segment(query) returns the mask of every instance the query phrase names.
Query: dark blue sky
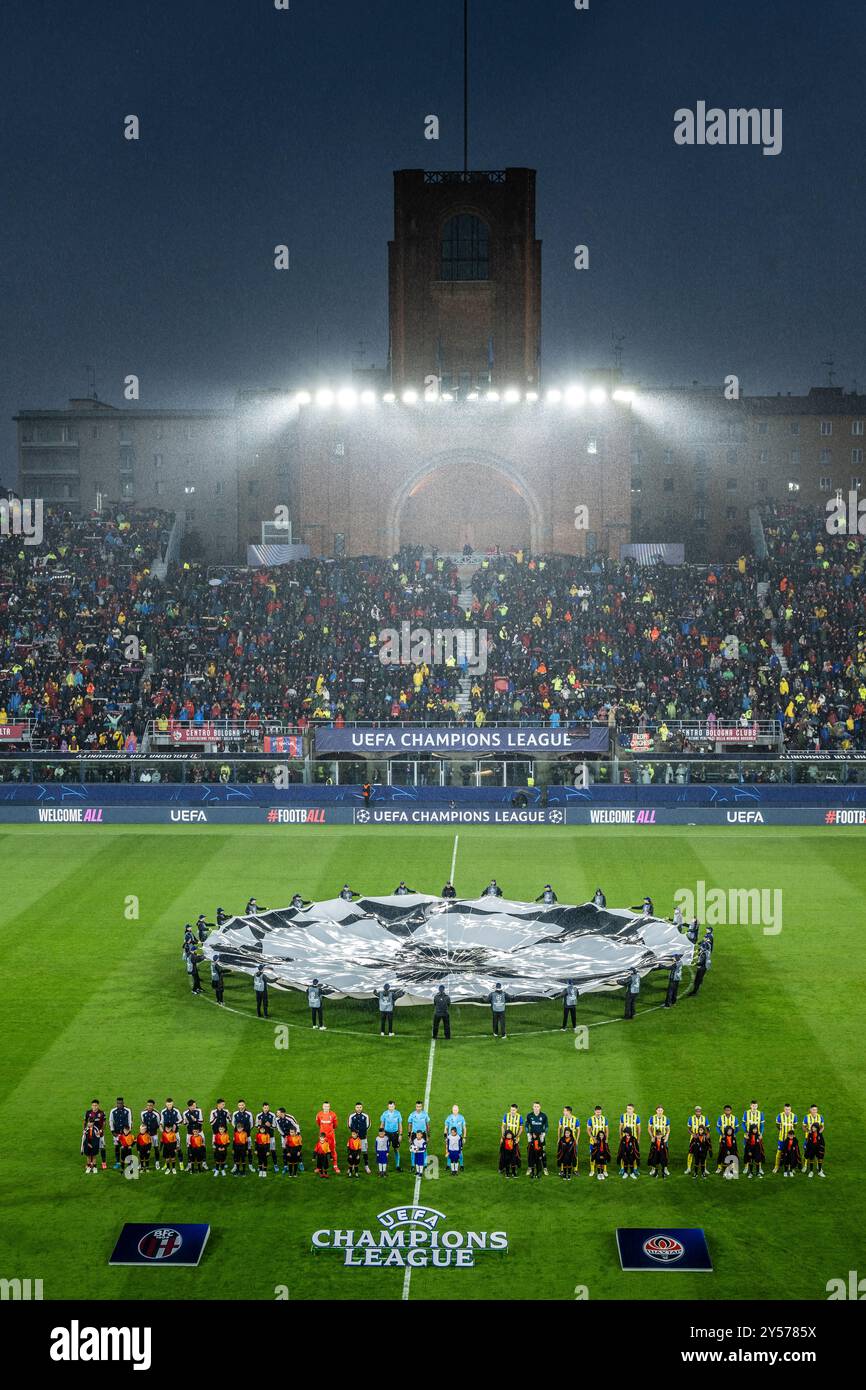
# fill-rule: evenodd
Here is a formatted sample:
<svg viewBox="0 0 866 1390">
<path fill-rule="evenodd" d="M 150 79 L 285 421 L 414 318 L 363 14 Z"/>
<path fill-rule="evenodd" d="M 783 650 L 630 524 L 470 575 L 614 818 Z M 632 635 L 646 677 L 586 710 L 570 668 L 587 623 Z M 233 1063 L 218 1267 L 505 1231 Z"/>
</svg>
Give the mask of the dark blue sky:
<svg viewBox="0 0 866 1390">
<path fill-rule="evenodd" d="M 384 366 L 387 344 L 387 255 L 394 167 L 458 168 L 462 161 L 462 0 L 292 0 L 289 13 L 274 11 L 273 0 L 4 0 L 0 22 L 0 138 L 3 162 L 0 476 L 15 477 L 13 412 L 23 405 L 58 405 L 86 390 L 85 363 L 95 364 L 100 396 L 120 404 L 123 375 L 139 374 L 143 406 L 226 403 L 238 386 L 292 384 L 315 370 L 318 325 L 322 368 L 348 368 L 357 354 Z M 827 378 L 820 361 L 833 351 L 838 383 L 866 387 L 863 133 L 866 8 L 849 0 L 592 0 L 588 14 L 575 12 L 572 0 L 471 0 L 473 35 L 471 165 L 482 169 L 524 164 L 538 169 L 538 233 L 544 242 L 543 369 L 548 380 L 570 369 L 610 363 L 612 331 L 625 334 L 625 372 L 649 385 L 716 380 L 737 371 L 747 391 L 802 390 Z M 701 101 L 720 106 L 783 107 L 784 147 L 775 159 L 754 148 L 683 148 L 673 144 L 674 110 Z M 274 272 L 271 249 L 280 241 L 291 247 L 292 270 Z M 140 142 L 123 140 L 122 118 L 133 111 L 142 122 Z M 423 118 L 432 112 L 442 119 L 440 142 L 423 140 Z M 590 271 L 572 269 L 572 247 L 590 245 Z"/>
</svg>

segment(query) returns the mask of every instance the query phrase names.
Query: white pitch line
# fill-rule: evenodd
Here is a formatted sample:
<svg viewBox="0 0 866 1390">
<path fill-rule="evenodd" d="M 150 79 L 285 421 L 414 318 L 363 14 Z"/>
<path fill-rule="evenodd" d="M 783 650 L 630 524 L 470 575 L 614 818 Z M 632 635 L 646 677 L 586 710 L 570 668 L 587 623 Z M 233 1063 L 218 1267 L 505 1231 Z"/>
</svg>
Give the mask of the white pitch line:
<svg viewBox="0 0 866 1390">
<path fill-rule="evenodd" d="M 431 1091 L 436 1042 L 432 1037 L 428 1058 L 428 1065 L 423 1106 L 425 1112 L 428 1112 Z M 412 1267 L 407 1264 L 404 1275 L 402 1294 L 402 1301 L 409 1301 Z M 421 1185 L 424 1170 L 422 1167 L 416 1175 L 413 1196 L 413 1204 L 416 1208 L 419 1204 Z M 455 834 L 449 881 L 454 886 L 455 870 L 459 839 L 459 835 Z M 446 934 L 446 958 L 448 948 Z"/>
<path fill-rule="evenodd" d="M 436 1043 L 435 1039 L 431 1039 L 428 1061 L 428 1065 L 423 1106 L 426 1113 L 429 1107 Z M 402 1292 L 402 1301 L 407 1301 L 409 1297 L 412 1268 L 408 1264 L 405 1270 Z M 423 1168 L 416 1175 L 413 1196 L 413 1206 L 417 1207 L 419 1202 Z"/>
</svg>

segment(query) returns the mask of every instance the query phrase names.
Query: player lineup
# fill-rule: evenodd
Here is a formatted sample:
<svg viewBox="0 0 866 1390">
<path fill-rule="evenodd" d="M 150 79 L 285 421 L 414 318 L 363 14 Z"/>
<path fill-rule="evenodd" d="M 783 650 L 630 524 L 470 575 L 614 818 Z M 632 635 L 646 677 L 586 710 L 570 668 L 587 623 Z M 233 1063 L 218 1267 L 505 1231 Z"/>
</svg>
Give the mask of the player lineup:
<svg viewBox="0 0 866 1390">
<path fill-rule="evenodd" d="M 765 1143 L 766 1114 L 757 1101 L 751 1101 L 739 1116 L 731 1105 L 724 1106 L 714 1120 L 698 1105 L 676 1129 L 661 1104 L 644 1121 L 631 1102 L 612 1124 L 601 1105 L 595 1105 L 582 1128 L 578 1112 L 566 1104 L 554 1125 L 538 1100 L 524 1114 L 515 1102 L 501 1115 L 497 1168 L 506 1179 L 524 1171 L 531 1180 L 548 1177 L 552 1166 L 564 1182 L 580 1175 L 581 1135 L 590 1178 L 603 1182 L 616 1169 L 623 1180 L 640 1178 L 643 1143 L 648 1176 L 663 1181 L 671 1176 L 672 1149 L 685 1151 L 685 1176 L 707 1179 L 711 1171 L 726 1178 L 764 1178 L 768 1147 L 773 1154 L 772 1175 L 825 1177 L 825 1117 L 815 1103 L 800 1115 L 786 1102 L 776 1114 Z M 81 1146 L 87 1176 L 108 1170 L 109 1142 L 113 1152 L 113 1168 L 127 1178 L 158 1170 L 166 1176 L 210 1172 L 215 1178 L 253 1174 L 296 1177 L 307 1170 L 301 1121 L 283 1105 L 273 1110 L 266 1101 L 255 1114 L 241 1098 L 233 1110 L 219 1097 L 207 1118 L 193 1097 L 182 1111 L 170 1096 L 161 1108 L 150 1098 L 136 1120 L 122 1095 L 107 1115 L 96 1097 L 84 1116 Z M 314 1176 L 376 1174 L 381 1177 L 408 1170 L 421 1177 L 438 1173 L 440 1147 L 450 1176 L 464 1173 L 470 1125 L 457 1103 L 438 1127 L 420 1099 L 405 1116 L 391 1099 L 375 1121 L 359 1101 L 343 1123 L 329 1101 L 323 1101 L 313 1121 L 310 1166 Z M 479 1146 L 486 1155 L 492 1152 L 487 1134 Z"/>
</svg>

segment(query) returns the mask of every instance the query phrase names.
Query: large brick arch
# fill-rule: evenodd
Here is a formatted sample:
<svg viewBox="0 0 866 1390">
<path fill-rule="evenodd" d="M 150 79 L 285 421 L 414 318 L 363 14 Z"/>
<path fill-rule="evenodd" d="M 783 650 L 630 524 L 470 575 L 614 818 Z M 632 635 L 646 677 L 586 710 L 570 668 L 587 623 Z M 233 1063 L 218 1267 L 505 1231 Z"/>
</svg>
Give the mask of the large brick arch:
<svg viewBox="0 0 866 1390">
<path fill-rule="evenodd" d="M 494 453 L 472 447 L 447 450 L 428 456 L 421 465 L 401 480 L 391 496 L 387 511 L 387 553 L 395 554 L 401 543 L 401 520 L 408 500 L 416 489 L 427 480 L 461 466 L 489 473 L 492 488 L 505 482 L 524 502 L 529 516 L 529 535 L 526 539 L 532 551 L 536 553 L 542 549 L 546 528 L 542 506 L 535 492 L 518 470 L 509 461 Z M 440 549 L 448 548 L 432 533 L 427 540 L 428 545 L 439 544 Z M 484 507 L 484 495 L 478 497 L 479 509 Z"/>
</svg>

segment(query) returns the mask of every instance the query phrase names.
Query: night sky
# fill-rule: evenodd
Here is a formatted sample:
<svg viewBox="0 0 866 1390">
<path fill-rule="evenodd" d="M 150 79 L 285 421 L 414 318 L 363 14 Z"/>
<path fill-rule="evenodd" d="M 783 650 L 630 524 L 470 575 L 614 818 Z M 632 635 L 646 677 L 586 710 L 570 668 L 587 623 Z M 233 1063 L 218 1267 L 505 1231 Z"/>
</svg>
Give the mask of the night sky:
<svg viewBox="0 0 866 1390">
<path fill-rule="evenodd" d="M 454 169 L 462 166 L 462 0 L 292 0 L 289 12 L 275 11 L 272 0 L 4 0 L 0 22 L 0 146 L 3 160 L 0 477 L 16 478 L 14 412 L 24 406 L 56 407 L 87 390 L 85 363 L 95 365 L 99 397 L 120 405 L 124 374 L 138 373 L 145 407 L 228 404 L 237 387 L 295 385 L 322 372 L 387 362 L 387 241 L 392 229 L 392 170 L 403 167 Z M 746 392 L 802 391 L 828 379 L 822 360 L 834 355 L 836 383 L 866 389 L 863 142 L 866 7 L 843 0 L 591 0 L 589 13 L 575 12 L 573 0 L 470 0 L 473 32 L 470 165 L 481 170 L 524 165 L 538 169 L 538 234 L 543 242 L 543 378 L 612 362 L 612 333 L 622 334 L 628 379 L 656 385 L 714 382 L 737 371 Z M 783 107 L 783 151 L 767 158 L 758 147 L 682 148 L 673 143 L 674 110 L 703 100 L 714 106 Z M 123 139 L 123 118 L 133 112 L 141 119 L 141 141 Z M 290 245 L 291 270 L 273 270 L 273 246 Z M 590 245 L 590 271 L 573 270 L 573 246 Z M 438 144 L 422 138 L 428 112 L 442 120 Z"/>
</svg>

